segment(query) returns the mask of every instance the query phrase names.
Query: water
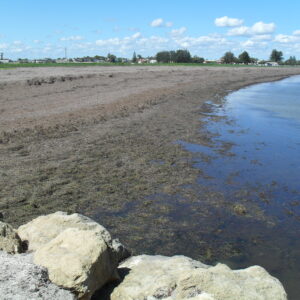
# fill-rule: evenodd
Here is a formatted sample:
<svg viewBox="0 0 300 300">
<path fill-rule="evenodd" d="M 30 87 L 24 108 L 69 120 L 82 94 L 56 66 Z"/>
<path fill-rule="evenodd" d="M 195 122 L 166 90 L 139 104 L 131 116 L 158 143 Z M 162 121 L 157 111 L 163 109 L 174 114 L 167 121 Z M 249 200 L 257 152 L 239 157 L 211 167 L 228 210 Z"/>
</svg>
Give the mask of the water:
<svg viewBox="0 0 300 300">
<path fill-rule="evenodd" d="M 238 217 L 231 217 L 225 212 L 219 212 L 215 221 L 221 233 L 218 238 L 220 243 L 230 240 L 238 249 L 238 255 L 224 255 L 218 258 L 234 268 L 246 267 L 254 264 L 258 264 L 266 268 L 270 273 L 279 278 L 286 288 L 290 299 L 294 300 L 299 299 L 300 291 L 300 225 L 300 94 L 300 75 L 277 82 L 265 83 L 251 86 L 232 93 L 227 96 L 220 107 L 214 107 L 208 102 L 212 107 L 211 112 L 207 114 L 206 130 L 212 133 L 213 137 L 208 145 L 192 144 L 182 141 L 178 141 L 182 146 L 195 154 L 195 166 L 203 170 L 203 175 L 199 177 L 197 184 L 201 187 L 198 191 L 199 197 L 203 197 L 206 193 L 213 192 L 222 195 L 223 202 L 232 207 Z"/>
</svg>

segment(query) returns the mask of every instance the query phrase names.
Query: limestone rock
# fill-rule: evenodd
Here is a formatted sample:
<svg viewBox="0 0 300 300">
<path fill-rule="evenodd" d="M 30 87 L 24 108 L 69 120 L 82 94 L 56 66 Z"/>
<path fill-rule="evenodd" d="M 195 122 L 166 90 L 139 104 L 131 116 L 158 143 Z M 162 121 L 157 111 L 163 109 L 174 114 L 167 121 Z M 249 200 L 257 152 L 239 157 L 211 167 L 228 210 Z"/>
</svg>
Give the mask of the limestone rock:
<svg viewBox="0 0 300 300">
<path fill-rule="evenodd" d="M 11 300 L 48 300 L 52 299 L 59 300 L 75 300 L 74 295 L 70 292 L 60 288 L 49 281 L 47 271 L 43 268 L 32 263 L 32 255 L 26 254 L 19 254 L 11 255 L 4 252 L 0 251 L 0 299 Z"/>
<path fill-rule="evenodd" d="M 2 250 L 12 254 L 15 253 L 21 253 L 22 251 L 22 244 L 21 240 L 15 230 L 10 225 L 0 221 L 0 250 Z"/>
<path fill-rule="evenodd" d="M 106 283 L 116 278 L 116 270 L 118 263 L 111 255 L 111 250 L 97 230 L 83 230 L 76 228 L 70 228 L 65 230 L 49 242 L 43 246 L 38 248 L 34 254 L 34 262 L 48 269 L 50 280 L 54 283 L 65 288 L 70 289 L 76 293 L 80 299 L 89 299 L 96 290 L 100 288 Z"/>
<path fill-rule="evenodd" d="M 121 264 L 120 268 L 129 272 L 125 277 L 122 283 L 114 289 L 110 299 L 115 300 L 137 300 L 141 299 L 154 300 L 160 299 L 169 300 L 177 300 L 181 299 L 198 300 L 287 300 L 287 296 L 283 287 L 277 279 L 271 276 L 261 267 L 255 266 L 240 270 L 232 270 L 224 264 L 219 264 L 215 266 L 209 266 L 182 256 L 167 257 L 161 256 L 152 256 L 143 255 L 130 258 Z"/>
<path fill-rule="evenodd" d="M 81 230 L 91 230 L 99 233 L 111 249 L 117 260 L 120 261 L 128 257 L 131 253 L 117 240 L 112 240 L 110 233 L 105 228 L 88 217 L 78 214 L 69 215 L 64 212 L 57 212 L 52 214 L 41 216 L 24 225 L 23 225 L 18 228 L 18 234 L 23 241 L 28 241 L 29 245 L 28 251 L 34 251 L 36 250 L 50 241 L 55 238 L 67 228 L 77 228 Z"/>
</svg>

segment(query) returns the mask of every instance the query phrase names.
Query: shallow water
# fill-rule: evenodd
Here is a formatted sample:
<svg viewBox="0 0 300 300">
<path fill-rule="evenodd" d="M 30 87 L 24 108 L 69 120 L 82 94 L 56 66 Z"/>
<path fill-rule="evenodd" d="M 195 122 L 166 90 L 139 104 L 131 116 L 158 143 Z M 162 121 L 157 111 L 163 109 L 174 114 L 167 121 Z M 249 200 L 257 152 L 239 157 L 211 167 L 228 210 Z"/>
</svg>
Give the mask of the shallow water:
<svg viewBox="0 0 300 300">
<path fill-rule="evenodd" d="M 220 193 L 224 202 L 229 203 L 238 217 L 230 217 L 226 212 L 219 212 L 215 221 L 218 225 L 220 232 L 218 239 L 220 244 L 230 241 L 238 248 L 239 255 L 226 255 L 218 258 L 234 268 L 244 267 L 255 264 L 263 266 L 272 274 L 280 279 L 287 291 L 290 299 L 294 300 L 299 299 L 300 289 L 300 221 L 300 75 L 280 81 L 254 85 L 229 94 L 219 107 L 207 102 L 211 109 L 207 116 L 206 130 L 212 133 L 213 137 L 207 145 L 190 144 L 183 141 L 178 141 L 182 146 L 195 154 L 195 166 L 202 170 L 203 174 L 198 180 L 199 189 L 198 194 L 200 198 L 209 192 Z"/>
</svg>

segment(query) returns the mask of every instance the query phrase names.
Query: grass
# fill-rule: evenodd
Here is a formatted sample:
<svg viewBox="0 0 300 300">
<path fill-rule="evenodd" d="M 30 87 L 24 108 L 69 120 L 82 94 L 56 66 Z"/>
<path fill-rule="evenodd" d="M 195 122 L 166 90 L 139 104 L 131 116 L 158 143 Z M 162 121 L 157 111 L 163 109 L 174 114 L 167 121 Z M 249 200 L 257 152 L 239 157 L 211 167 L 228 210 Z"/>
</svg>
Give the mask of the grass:
<svg viewBox="0 0 300 300">
<path fill-rule="evenodd" d="M 0 62 L 0 69 L 22 68 L 31 67 L 80 67 L 97 66 L 101 66 L 105 67 L 110 66 L 162 66 L 177 66 L 200 67 L 257 67 L 259 66 L 247 65 L 222 64 L 212 63 L 206 64 L 184 63 L 174 63 L 170 64 L 166 63 L 148 64 L 142 64 L 120 63 L 15 63 L 17 64 L 11 63 L 5 63 L 1 64 Z M 288 66 L 283 66 L 286 67 Z"/>
</svg>

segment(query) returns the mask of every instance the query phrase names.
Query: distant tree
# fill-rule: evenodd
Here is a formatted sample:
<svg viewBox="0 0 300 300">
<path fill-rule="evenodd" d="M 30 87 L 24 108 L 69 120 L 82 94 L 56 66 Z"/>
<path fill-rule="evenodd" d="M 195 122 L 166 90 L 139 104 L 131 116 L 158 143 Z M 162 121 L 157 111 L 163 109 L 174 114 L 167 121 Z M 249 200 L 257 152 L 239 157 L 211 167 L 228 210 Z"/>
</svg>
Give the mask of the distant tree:
<svg viewBox="0 0 300 300">
<path fill-rule="evenodd" d="M 169 54 L 169 58 L 171 63 L 177 62 L 176 61 L 176 52 L 174 51 L 170 51 Z"/>
<path fill-rule="evenodd" d="M 281 62 L 283 59 L 283 53 L 280 51 L 275 50 L 277 49 L 273 49 L 270 56 L 270 60 L 276 62 Z"/>
<path fill-rule="evenodd" d="M 112 54 L 109 53 L 107 56 L 108 61 L 112 63 L 115 63 L 116 61 L 116 56 Z"/>
<path fill-rule="evenodd" d="M 191 55 L 189 51 L 187 50 L 177 50 L 176 53 L 176 60 L 174 60 L 178 63 L 187 63 L 191 62 L 192 58 L 191 60 Z"/>
<path fill-rule="evenodd" d="M 138 59 L 142 59 L 143 58 L 142 55 L 138 54 L 137 57 Z"/>
<path fill-rule="evenodd" d="M 200 57 L 199 57 L 195 55 L 192 59 L 192 62 L 195 63 L 203 63 L 204 62 L 204 58 Z"/>
<path fill-rule="evenodd" d="M 258 63 L 259 59 L 258 58 L 250 57 L 251 64 L 252 63 L 256 63 L 254 64 Z"/>
<path fill-rule="evenodd" d="M 226 52 L 222 58 L 222 61 L 226 64 L 231 64 L 236 62 L 237 60 L 237 59 L 232 52 Z"/>
<path fill-rule="evenodd" d="M 286 63 L 284 64 L 291 65 L 296 65 L 297 63 L 296 57 L 294 56 L 290 56 L 290 58 L 284 62 Z"/>
<path fill-rule="evenodd" d="M 239 60 L 239 62 L 246 64 L 247 64 L 251 63 L 251 59 L 247 51 L 245 51 L 241 53 L 238 58 Z"/>
<path fill-rule="evenodd" d="M 136 52 L 134 51 L 132 59 L 132 62 L 135 63 L 137 62 L 137 59 Z"/>
<path fill-rule="evenodd" d="M 170 52 L 168 51 L 160 51 L 162 52 L 158 52 L 156 55 L 156 60 L 161 63 L 169 63 L 170 61 Z"/>
<path fill-rule="evenodd" d="M 103 56 L 96 55 L 95 57 L 94 55 L 94 59 L 102 61 L 105 61 L 105 57 Z"/>
</svg>

